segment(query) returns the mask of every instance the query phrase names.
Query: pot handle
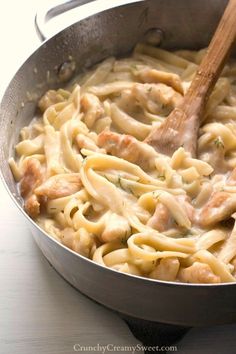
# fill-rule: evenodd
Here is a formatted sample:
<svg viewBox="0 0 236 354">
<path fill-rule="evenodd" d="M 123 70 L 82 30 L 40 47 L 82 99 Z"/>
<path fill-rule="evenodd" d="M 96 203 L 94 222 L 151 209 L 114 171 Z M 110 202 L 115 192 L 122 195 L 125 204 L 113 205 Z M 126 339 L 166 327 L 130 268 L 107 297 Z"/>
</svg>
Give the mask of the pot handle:
<svg viewBox="0 0 236 354">
<path fill-rule="evenodd" d="M 36 31 L 40 39 L 43 41 L 49 37 L 51 36 L 47 33 L 46 27 L 46 23 L 55 17 L 59 15 L 75 8 L 91 2 L 96 0 L 56 0 L 54 1 L 50 1 L 50 5 L 44 4 L 39 8 L 35 16 L 35 25 Z"/>
<path fill-rule="evenodd" d="M 130 3 L 142 2 L 146 0 L 56 0 L 52 0 L 48 6 L 45 1 L 45 4 L 40 8 L 38 10 L 35 17 L 35 25 L 36 31 L 40 39 L 43 41 L 51 36 L 51 35 L 47 29 L 46 23 L 55 17 L 59 15 L 69 11 L 77 7 L 88 4 L 92 2 L 96 2 L 96 8 L 94 7 L 91 14 L 106 9 Z"/>
</svg>

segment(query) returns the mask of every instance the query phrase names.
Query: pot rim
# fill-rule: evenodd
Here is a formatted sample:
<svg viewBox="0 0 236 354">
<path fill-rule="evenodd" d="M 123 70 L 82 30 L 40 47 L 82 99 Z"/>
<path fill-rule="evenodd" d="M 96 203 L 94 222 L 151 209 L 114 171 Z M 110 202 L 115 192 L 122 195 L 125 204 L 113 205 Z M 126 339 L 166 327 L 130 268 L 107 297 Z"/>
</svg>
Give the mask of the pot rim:
<svg viewBox="0 0 236 354">
<path fill-rule="evenodd" d="M 223 286 L 232 287 L 236 287 L 236 282 L 228 282 L 213 284 L 207 284 L 185 283 L 170 281 L 166 281 L 153 279 L 135 275 L 131 274 L 122 273 L 117 270 L 107 267 L 102 266 L 91 259 L 85 257 L 67 247 L 58 241 L 50 235 L 44 230 L 32 219 L 29 216 L 24 210 L 17 200 L 17 199 L 10 190 L 7 182 L 3 175 L 1 159 L 0 160 L 0 177 L 6 190 L 15 204 L 24 216 L 38 231 L 42 233 L 44 237 L 48 237 L 54 242 L 61 247 L 75 256 L 82 258 L 84 261 L 88 262 L 94 266 L 99 268 L 107 272 L 113 272 L 114 276 L 125 277 L 131 277 L 138 282 L 142 281 L 148 284 L 157 284 L 161 286 L 173 287 L 178 286 L 178 287 L 207 289 L 211 288 L 215 289 Z M 27 62 L 38 50 L 63 32 L 68 30 L 70 27 L 75 25 L 89 18 L 118 7 L 125 7 L 133 4 L 137 4 L 145 0 L 134 0 L 124 1 L 122 0 L 122 4 L 116 6 L 110 2 L 109 4 L 104 0 L 97 0 L 94 2 L 102 3 L 106 3 L 107 7 L 100 11 L 98 9 L 91 14 L 88 15 L 66 27 L 45 40 L 36 47 L 22 64 L 18 67 L 7 86 L 3 92 L 1 99 L 0 106 L 0 127 L 1 125 L 1 114 L 3 102 L 7 95 L 8 91 L 12 85 L 15 78 L 18 73 Z M 87 4 L 82 6 L 89 5 Z"/>
</svg>

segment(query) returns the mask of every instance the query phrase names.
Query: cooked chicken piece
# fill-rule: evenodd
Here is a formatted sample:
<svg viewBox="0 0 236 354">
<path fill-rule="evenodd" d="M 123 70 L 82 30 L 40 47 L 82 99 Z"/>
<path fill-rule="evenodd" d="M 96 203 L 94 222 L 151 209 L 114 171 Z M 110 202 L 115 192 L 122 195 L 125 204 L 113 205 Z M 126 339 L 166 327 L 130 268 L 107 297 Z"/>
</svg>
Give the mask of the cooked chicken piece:
<svg viewBox="0 0 236 354">
<path fill-rule="evenodd" d="M 110 154 L 124 159 L 130 162 L 138 165 L 145 170 L 151 169 L 154 165 L 154 159 L 158 156 L 156 152 L 152 147 L 145 143 L 139 141 L 135 138 L 129 135 L 123 135 L 109 131 L 104 130 L 103 132 L 99 134 L 98 139 L 98 146 L 103 148 Z"/>
<path fill-rule="evenodd" d="M 213 153 L 208 153 L 208 156 L 211 156 L 211 158 L 207 159 L 209 160 L 205 159 L 205 162 L 207 162 L 214 168 L 214 172 L 215 174 L 219 173 L 227 173 L 227 172 L 229 168 L 226 161 L 225 156 L 225 151 L 222 150 L 224 149 L 218 149 L 220 148 L 216 149 L 214 149 L 216 150 L 211 152 Z M 206 154 L 205 156 L 207 156 L 207 153 Z"/>
<path fill-rule="evenodd" d="M 183 89 L 180 77 L 176 74 L 160 71 L 159 71 L 155 69 L 151 69 L 147 68 L 149 69 L 144 69 L 140 71 L 138 71 L 138 75 L 139 79 L 145 83 L 162 83 L 173 88 L 176 91 L 183 95 Z"/>
<path fill-rule="evenodd" d="M 41 184 L 43 180 L 43 171 L 40 163 L 38 159 L 33 158 L 29 158 L 31 159 L 27 159 L 25 163 L 23 176 L 21 180 L 20 181 L 20 191 L 22 196 L 25 200 L 25 202 L 24 207 L 26 211 L 32 218 L 36 218 L 39 215 L 40 211 L 40 202 L 38 198 L 34 193 L 35 188 Z"/>
<path fill-rule="evenodd" d="M 86 136 L 82 134 L 78 134 L 76 137 L 76 142 L 80 150 L 84 148 L 95 152 L 102 152 L 101 148 L 100 150 L 99 148 L 92 139 L 87 136 Z"/>
<path fill-rule="evenodd" d="M 25 203 L 24 208 L 28 215 L 32 218 L 36 218 L 40 213 L 40 204 L 38 199 L 36 195 L 34 194 L 33 193 L 30 197 L 25 200 Z"/>
<path fill-rule="evenodd" d="M 219 276 L 215 275 L 208 264 L 206 264 L 198 262 L 194 262 L 191 266 L 186 268 L 182 268 L 179 272 L 178 277 L 180 281 L 188 283 L 206 283 L 204 284 L 213 283 L 220 283 L 221 280 Z"/>
<path fill-rule="evenodd" d="M 96 250 L 96 243 L 94 238 L 92 234 L 90 234 L 85 228 L 81 228 L 76 232 L 76 236 L 73 244 L 73 248 L 72 249 L 76 252 L 86 257 L 91 257 L 91 252 L 92 254 L 94 247 Z"/>
<path fill-rule="evenodd" d="M 171 216 L 171 215 L 168 209 L 165 205 L 161 203 L 157 203 L 156 208 L 153 215 L 149 220 L 147 224 L 147 225 L 160 232 L 163 232 L 169 229 L 170 228 Z"/>
<path fill-rule="evenodd" d="M 68 227 L 61 231 L 62 237 L 62 243 L 66 246 L 83 256 L 88 257 L 89 257 L 91 250 L 95 243 L 94 239 L 91 234 L 88 233 L 84 228 L 80 228 L 79 230 L 75 232 L 73 228 Z"/>
<path fill-rule="evenodd" d="M 101 241 L 104 242 L 108 242 L 120 240 L 122 241 L 124 238 L 124 242 L 126 240 L 130 233 L 130 226 L 126 218 L 117 214 L 113 213 L 112 213 L 108 219 L 104 230 L 101 236 Z"/>
<path fill-rule="evenodd" d="M 20 191 L 23 198 L 25 198 L 29 196 L 33 193 L 35 188 L 41 184 L 43 180 L 43 174 L 40 162 L 37 159 L 33 158 L 29 158 L 31 159 L 27 159 L 25 163 L 23 176 L 20 182 Z"/>
<path fill-rule="evenodd" d="M 42 196 L 46 197 L 50 199 L 54 199 L 63 197 L 74 194 L 80 190 L 82 186 L 80 175 L 76 173 L 72 173 L 74 174 L 60 174 L 53 176 L 48 179 L 42 184 L 37 188 L 35 190 L 35 194 L 38 196 Z"/>
<path fill-rule="evenodd" d="M 123 273 L 131 274 L 133 275 L 142 276 L 142 274 L 137 266 L 126 262 L 126 263 L 120 265 L 116 265 L 112 267 L 112 268 L 117 270 Z"/>
<path fill-rule="evenodd" d="M 154 114 L 161 114 L 168 115 L 171 111 L 182 99 L 182 95 L 177 92 L 171 87 L 164 84 L 135 84 L 132 89 L 132 94 L 134 98 L 143 107 L 148 111 Z"/>
<path fill-rule="evenodd" d="M 204 205 L 199 214 L 199 221 L 202 226 L 210 226 L 210 225 L 224 220 L 230 217 L 236 210 L 236 196 L 227 192 L 220 191 L 218 192 L 213 192 L 210 197 L 207 203 Z M 236 167 L 230 174 L 226 181 L 226 185 L 231 186 L 236 186 Z"/>
<path fill-rule="evenodd" d="M 235 278 L 236 276 L 236 257 L 234 258 L 233 259 L 230 263 L 234 268 L 232 274 Z"/>
<path fill-rule="evenodd" d="M 73 249 L 73 245 L 75 232 L 73 228 L 67 227 L 65 228 L 61 231 L 61 238 L 62 244 L 63 244 L 68 247 L 68 248 Z"/>
<path fill-rule="evenodd" d="M 104 110 L 100 101 L 97 96 L 94 95 L 90 93 L 86 93 L 82 96 L 81 101 L 81 111 L 85 113 L 84 120 L 85 123 L 89 129 L 92 127 L 96 120 L 97 120 L 103 116 L 104 112 Z"/>
<path fill-rule="evenodd" d="M 144 116 L 143 111 L 140 107 L 140 106 L 137 100 L 133 98 L 133 93 L 131 89 L 125 89 L 127 90 L 123 90 L 116 98 L 116 101 L 118 105 L 119 109 L 120 108 L 128 114 L 136 119 L 137 116 L 140 116 L 137 114 L 141 112 L 142 116 Z"/>
<path fill-rule="evenodd" d="M 65 97 L 62 94 L 62 90 L 54 91 L 56 90 L 50 90 L 46 92 L 39 101 L 38 104 L 38 106 L 43 113 L 48 107 L 49 107 L 54 104 L 65 101 Z"/>
<path fill-rule="evenodd" d="M 235 167 L 229 176 L 226 183 L 228 184 L 226 185 L 235 186 L 236 184 L 236 169 Z"/>
<path fill-rule="evenodd" d="M 176 196 L 177 201 L 180 203 L 185 210 L 188 217 L 191 222 L 194 220 L 195 214 L 195 210 L 191 203 L 191 200 L 189 196 L 185 195 L 180 195 Z"/>
<path fill-rule="evenodd" d="M 226 264 L 228 264 L 235 258 L 236 254 L 236 221 L 232 230 L 221 247 L 219 252 L 217 256 L 219 260 L 225 263 Z M 236 218 L 236 214 L 233 214 L 232 217 Z"/>
<path fill-rule="evenodd" d="M 156 267 L 149 275 L 150 278 L 155 279 L 169 281 L 174 281 L 176 278 L 178 271 L 179 271 L 180 263 L 178 259 L 178 258 L 173 257 L 171 258 L 162 258 L 160 262 Z"/>
<path fill-rule="evenodd" d="M 233 195 L 229 193 L 222 191 L 219 192 L 213 192 L 209 200 L 201 210 L 198 219 L 199 219 L 199 223 L 204 227 L 206 227 L 212 225 L 230 217 L 236 210 L 236 196 Z"/>
<path fill-rule="evenodd" d="M 174 219 L 172 215 L 170 210 L 162 203 L 158 202 L 156 206 L 156 208 L 153 215 L 149 220 L 147 224 L 149 226 L 159 231 L 159 232 L 163 232 L 171 228 L 172 227 L 176 226 L 174 223 Z M 179 202 L 186 212 L 187 216 L 191 222 L 194 218 L 194 209 L 190 203 L 190 200 L 188 196 L 184 195 L 180 195 L 175 197 L 175 199 Z"/>
</svg>

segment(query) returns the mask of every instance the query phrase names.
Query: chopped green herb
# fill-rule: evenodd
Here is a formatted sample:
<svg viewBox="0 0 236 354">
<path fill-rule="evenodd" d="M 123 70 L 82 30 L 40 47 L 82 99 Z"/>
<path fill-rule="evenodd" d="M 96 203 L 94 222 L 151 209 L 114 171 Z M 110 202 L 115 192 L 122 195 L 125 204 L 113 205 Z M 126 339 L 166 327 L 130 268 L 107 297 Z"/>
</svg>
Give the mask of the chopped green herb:
<svg viewBox="0 0 236 354">
<path fill-rule="evenodd" d="M 161 110 L 162 109 L 166 108 L 166 104 L 162 103 L 160 105 Z"/>
<path fill-rule="evenodd" d="M 152 90 L 152 87 L 150 87 L 146 90 L 149 92 L 153 91 Z"/>
<path fill-rule="evenodd" d="M 165 181 L 166 177 L 165 179 L 165 175 L 159 175 L 158 178 L 159 179 L 162 181 Z"/>
<path fill-rule="evenodd" d="M 107 176 L 105 175 L 102 176 L 105 178 L 110 182 L 111 182 Z"/>
<path fill-rule="evenodd" d="M 177 226 L 180 226 L 176 220 L 174 220 L 174 224 Z"/>
<path fill-rule="evenodd" d="M 215 143 L 216 148 L 223 148 L 224 150 L 224 146 L 225 147 L 223 142 L 221 138 L 222 137 L 218 137 L 218 138 L 214 140 L 214 145 Z"/>
<path fill-rule="evenodd" d="M 123 180 L 122 177 L 118 176 L 117 186 L 123 190 L 129 193 L 134 194 L 133 190 L 129 187 L 128 186 L 124 186 L 122 180 Z"/>
<path fill-rule="evenodd" d="M 85 163 L 87 159 L 87 157 L 82 160 L 82 165 L 85 164 Z"/>
<path fill-rule="evenodd" d="M 134 192 L 131 187 L 128 187 L 126 188 L 127 192 L 128 192 L 133 195 L 134 195 Z"/>
<path fill-rule="evenodd" d="M 131 69 L 136 70 L 138 70 L 137 65 L 133 64 L 131 65 Z"/>
<path fill-rule="evenodd" d="M 122 177 L 118 176 L 117 184 L 119 188 L 123 189 L 121 183 L 121 178 Z"/>
<path fill-rule="evenodd" d="M 129 233 L 127 230 L 125 233 L 125 236 L 121 238 L 121 244 L 123 245 L 127 245 L 127 241 Z"/>
<path fill-rule="evenodd" d="M 154 191 L 152 192 L 153 198 L 158 199 L 161 193 L 156 191 Z"/>
<path fill-rule="evenodd" d="M 131 188 L 127 186 L 123 186 L 121 182 L 123 181 L 121 180 L 120 182 L 121 188 L 125 191 L 129 193 L 134 194 L 132 189 Z"/>
<path fill-rule="evenodd" d="M 122 245 L 126 245 L 127 243 L 127 239 L 124 237 L 121 238 L 121 243 Z"/>
<path fill-rule="evenodd" d="M 194 233 L 190 230 L 185 230 L 182 232 L 182 236 L 186 237 L 189 236 L 194 235 Z"/>
</svg>

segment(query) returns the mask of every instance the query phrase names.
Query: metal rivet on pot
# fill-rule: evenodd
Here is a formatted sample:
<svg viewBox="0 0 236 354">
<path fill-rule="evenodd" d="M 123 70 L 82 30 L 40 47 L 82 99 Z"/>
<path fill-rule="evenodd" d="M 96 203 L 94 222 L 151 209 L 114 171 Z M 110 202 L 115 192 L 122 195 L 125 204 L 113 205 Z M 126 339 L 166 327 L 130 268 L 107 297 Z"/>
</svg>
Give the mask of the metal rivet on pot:
<svg viewBox="0 0 236 354">
<path fill-rule="evenodd" d="M 161 29 L 157 28 L 150 28 L 145 34 L 144 39 L 145 37 L 145 42 L 153 46 L 157 46 L 161 44 L 164 38 L 164 33 Z"/>
<path fill-rule="evenodd" d="M 60 82 L 65 82 L 71 79 L 76 69 L 76 65 L 75 61 L 71 60 L 69 61 L 67 61 L 60 65 L 58 69 L 57 75 Z"/>
</svg>

